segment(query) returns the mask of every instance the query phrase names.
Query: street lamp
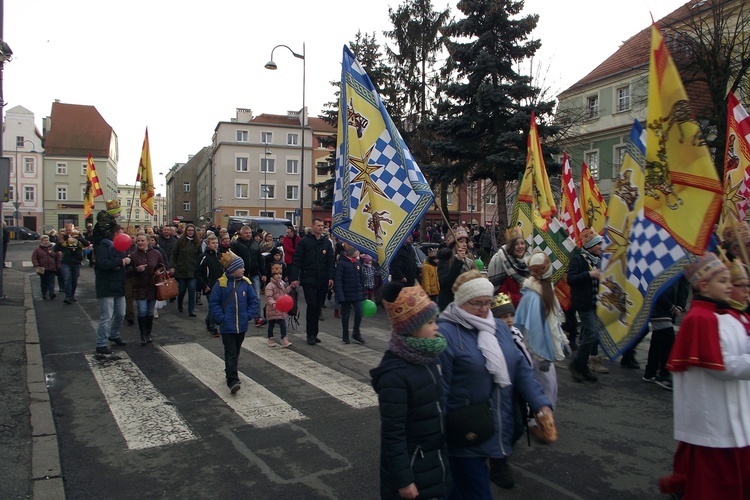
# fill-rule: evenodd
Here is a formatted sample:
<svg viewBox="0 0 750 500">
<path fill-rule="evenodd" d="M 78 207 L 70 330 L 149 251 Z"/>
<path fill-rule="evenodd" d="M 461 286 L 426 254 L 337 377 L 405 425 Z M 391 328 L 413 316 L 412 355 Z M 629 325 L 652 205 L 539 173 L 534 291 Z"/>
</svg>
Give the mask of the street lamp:
<svg viewBox="0 0 750 500">
<path fill-rule="evenodd" d="M 20 227 L 19 221 L 20 209 L 21 204 L 19 192 L 19 174 L 18 153 L 19 141 L 16 141 L 15 150 L 15 163 L 14 167 L 15 173 L 14 201 L 13 204 L 15 209 L 14 214 L 15 226 Z M 27 142 L 31 144 L 32 148 L 31 153 L 35 153 L 33 141 L 29 140 L 25 140 L 20 144 L 23 148 Z"/>
<path fill-rule="evenodd" d="M 271 59 L 265 64 L 265 68 L 271 70 L 276 70 L 277 66 L 273 59 L 273 55 L 276 48 L 283 47 L 290 51 L 293 56 L 303 61 L 302 97 L 301 130 L 301 152 L 300 175 L 300 190 L 299 194 L 300 200 L 300 214 L 298 224 L 298 228 L 302 227 L 304 208 L 304 182 L 305 148 L 305 136 L 306 114 L 305 95 L 306 75 L 305 45 L 303 41 L 303 47 L 302 54 L 298 54 L 286 45 L 278 45 L 273 48 L 271 54 Z"/>
</svg>

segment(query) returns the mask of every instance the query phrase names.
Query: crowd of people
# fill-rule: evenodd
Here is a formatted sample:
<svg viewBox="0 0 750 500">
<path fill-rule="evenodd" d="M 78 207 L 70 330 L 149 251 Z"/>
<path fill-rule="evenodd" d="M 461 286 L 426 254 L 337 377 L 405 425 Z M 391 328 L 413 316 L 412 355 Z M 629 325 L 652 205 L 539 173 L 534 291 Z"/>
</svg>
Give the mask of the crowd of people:
<svg viewBox="0 0 750 500">
<path fill-rule="evenodd" d="M 596 316 L 603 238 L 590 228 L 581 233 L 581 247 L 574 250 L 566 275 L 573 305 L 564 312 L 554 292 L 550 259 L 541 251 L 532 251 L 516 227 L 507 231 L 504 244 L 494 251 L 496 234 L 462 227 L 428 227 L 427 233 L 413 233 L 400 248 L 386 273 L 374 258 L 335 238 L 320 217 L 299 232 L 291 225 L 282 239 L 244 225 L 234 236 L 225 229 L 186 226 L 128 231 L 118 224 L 119 205 L 112 200 L 83 233 L 70 226 L 43 236 L 32 254 L 44 301 L 64 292 L 64 304 L 75 304 L 78 275 L 87 257 L 95 273 L 95 288 L 101 311 L 96 340 L 97 354 L 111 354 L 108 342 L 122 346 L 121 325 L 136 315 L 142 347 L 152 342 L 154 319 L 167 302 L 158 300 L 154 277 L 166 273 L 178 281 L 177 311 L 194 318 L 202 297 L 209 297 L 205 323 L 209 335 L 223 340 L 226 384 L 232 395 L 239 391 L 238 360 L 248 326 L 267 327 L 267 346 L 289 348 L 287 333 L 288 308 L 276 308 L 285 296 L 304 295 L 306 307 L 304 330 L 308 346 L 320 344 L 319 326 L 327 300 L 333 302 L 343 344 L 366 342 L 362 322 L 365 299 L 384 307 L 391 324 L 391 338 L 380 365 L 371 371 L 372 384 L 379 396 L 381 421 L 381 497 L 386 498 L 491 498 L 490 482 L 509 489 L 515 483 L 509 461 L 515 441 L 527 431 L 539 442 L 552 443 L 558 438 L 552 411 L 559 400 L 556 362 L 565 362 L 574 382 L 598 382 L 598 375 L 609 372 L 599 351 L 601 325 Z M 673 282 L 654 302 L 650 319 L 652 336 L 643 380 L 674 391 L 676 452 L 673 473 L 659 481 L 664 493 L 702 492 L 696 498 L 748 498 L 750 474 L 750 280 L 740 255 L 750 253 L 750 228 L 745 224 L 724 236 L 721 258 L 710 252 L 686 269 L 685 276 Z M 621 359 L 622 367 L 641 369 L 632 347 Z M 126 251 L 114 245 L 116 237 L 128 233 L 133 244 Z M 685 312 L 679 335 L 675 325 Z M 688 309 L 690 285 L 694 299 Z"/>
</svg>

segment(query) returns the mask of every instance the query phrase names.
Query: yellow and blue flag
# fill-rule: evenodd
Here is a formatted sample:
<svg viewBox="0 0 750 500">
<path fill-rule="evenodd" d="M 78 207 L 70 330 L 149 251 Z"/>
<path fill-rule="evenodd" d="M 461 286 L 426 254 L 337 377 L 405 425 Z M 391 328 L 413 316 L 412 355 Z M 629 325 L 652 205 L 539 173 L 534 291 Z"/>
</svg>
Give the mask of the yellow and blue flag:
<svg viewBox="0 0 750 500">
<path fill-rule="evenodd" d="M 375 258 L 386 273 L 393 258 L 413 229 L 433 203 L 434 195 L 409 150 L 388 114 L 373 84 L 350 50 L 345 46 L 343 50 L 342 76 L 340 94 L 338 120 L 334 200 L 332 219 L 332 230 L 335 236 Z"/>
</svg>

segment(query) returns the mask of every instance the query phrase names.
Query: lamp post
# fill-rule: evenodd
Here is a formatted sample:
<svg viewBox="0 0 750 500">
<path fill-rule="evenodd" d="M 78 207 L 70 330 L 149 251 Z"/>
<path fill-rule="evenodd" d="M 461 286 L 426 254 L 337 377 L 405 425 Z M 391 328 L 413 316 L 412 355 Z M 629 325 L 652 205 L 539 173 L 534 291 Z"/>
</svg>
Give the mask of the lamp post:
<svg viewBox="0 0 750 500">
<path fill-rule="evenodd" d="M 14 214 L 15 226 L 20 227 L 19 221 L 20 209 L 21 204 L 19 190 L 19 177 L 18 150 L 19 144 L 16 140 L 15 151 L 15 163 L 14 167 L 15 173 L 14 201 L 13 204 L 15 209 Z M 24 147 L 27 142 L 31 144 L 32 148 L 31 153 L 35 153 L 33 141 L 29 140 L 24 140 L 21 146 Z"/>
<path fill-rule="evenodd" d="M 298 228 L 302 227 L 304 208 L 304 182 L 305 148 L 306 105 L 305 100 L 306 72 L 305 45 L 303 42 L 302 54 L 298 54 L 286 45 L 277 45 L 272 49 L 270 61 L 265 64 L 265 68 L 271 70 L 276 70 L 277 66 L 273 59 L 273 54 L 276 48 L 283 47 L 290 51 L 293 56 L 303 61 L 302 96 L 301 129 L 301 151 L 300 174 L 300 190 L 299 194 L 300 200 L 300 212 L 298 224 Z"/>
</svg>

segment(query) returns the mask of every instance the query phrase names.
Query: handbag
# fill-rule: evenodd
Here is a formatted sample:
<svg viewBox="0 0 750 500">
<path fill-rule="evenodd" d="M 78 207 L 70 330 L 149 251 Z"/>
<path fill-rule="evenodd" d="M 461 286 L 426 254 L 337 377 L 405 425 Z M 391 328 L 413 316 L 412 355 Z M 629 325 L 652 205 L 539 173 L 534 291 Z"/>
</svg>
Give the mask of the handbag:
<svg viewBox="0 0 750 500">
<path fill-rule="evenodd" d="M 491 438 L 495 431 L 495 427 L 492 412 L 487 401 L 448 412 L 446 416 L 446 441 L 450 446 L 459 447 L 466 447 L 479 445 Z"/>
<path fill-rule="evenodd" d="M 166 301 L 177 296 L 179 292 L 177 282 L 175 278 L 170 276 L 165 270 L 161 272 L 157 272 L 154 276 L 154 280 L 156 288 L 156 292 L 157 300 Z"/>
</svg>

